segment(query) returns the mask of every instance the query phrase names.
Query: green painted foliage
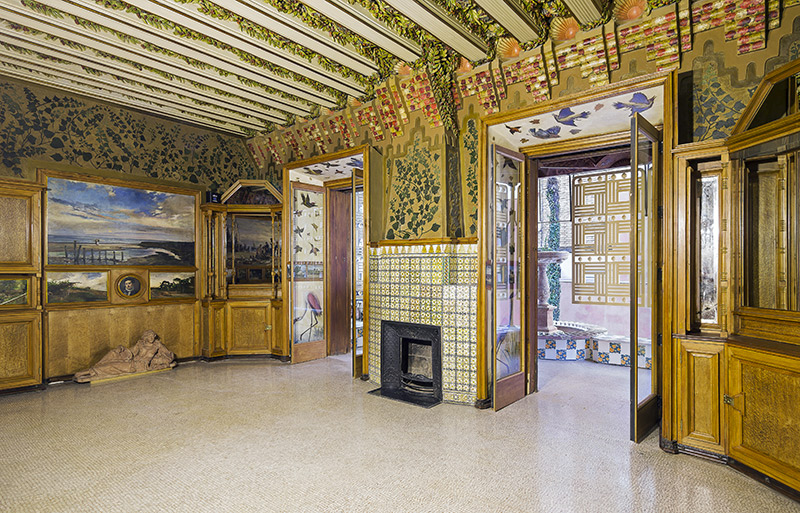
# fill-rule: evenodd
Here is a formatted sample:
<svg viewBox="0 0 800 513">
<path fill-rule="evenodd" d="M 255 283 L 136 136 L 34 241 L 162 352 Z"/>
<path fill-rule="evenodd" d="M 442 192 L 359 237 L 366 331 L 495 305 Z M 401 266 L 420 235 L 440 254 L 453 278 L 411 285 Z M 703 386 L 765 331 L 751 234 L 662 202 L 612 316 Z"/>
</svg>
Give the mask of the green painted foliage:
<svg viewBox="0 0 800 513">
<path fill-rule="evenodd" d="M 24 161 L 28 159 L 68 164 L 83 168 L 104 169 L 174 181 L 204 184 L 217 191 L 239 178 L 256 176 L 256 170 L 249 157 L 243 140 L 143 115 L 124 109 L 94 103 L 73 97 L 11 83 L 0 83 L 0 174 L 21 178 L 33 178 L 25 175 Z"/>
</svg>

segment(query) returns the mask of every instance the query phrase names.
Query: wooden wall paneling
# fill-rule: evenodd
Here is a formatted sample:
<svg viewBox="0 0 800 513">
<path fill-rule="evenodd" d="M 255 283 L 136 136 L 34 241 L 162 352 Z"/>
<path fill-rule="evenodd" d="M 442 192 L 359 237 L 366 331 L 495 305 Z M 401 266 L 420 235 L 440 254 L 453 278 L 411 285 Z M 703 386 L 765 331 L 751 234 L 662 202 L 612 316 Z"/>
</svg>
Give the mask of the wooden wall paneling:
<svg viewBox="0 0 800 513">
<path fill-rule="evenodd" d="M 195 305 L 191 302 L 167 304 L 88 308 L 50 310 L 47 314 L 47 327 L 48 336 L 45 344 L 47 357 L 45 378 L 67 376 L 92 366 L 110 350 L 120 345 L 131 347 L 146 329 L 154 330 L 168 349 L 174 352 L 177 358 L 195 357 Z"/>
<path fill-rule="evenodd" d="M 228 337 L 226 351 L 230 355 L 265 354 L 271 351 L 271 338 L 270 334 L 272 313 L 271 303 L 261 301 L 229 301 L 226 308 L 228 321 L 227 326 Z"/>
<path fill-rule="evenodd" d="M 723 400 L 722 390 L 724 373 L 723 342 L 716 342 L 685 340 L 676 339 L 675 343 L 679 353 L 678 378 L 679 427 L 677 440 L 681 444 L 718 454 L 724 454 L 724 432 L 722 420 Z"/>
<path fill-rule="evenodd" d="M 327 262 L 327 282 L 326 299 L 327 303 L 328 355 L 346 354 L 350 352 L 352 330 L 351 319 L 352 286 L 351 271 L 352 262 L 351 258 L 352 194 L 350 190 L 338 190 L 328 189 L 327 216 L 328 235 Z"/>
<path fill-rule="evenodd" d="M 42 380 L 41 357 L 41 313 L 37 311 L 5 313 L 0 317 L 0 389 L 5 389 L 36 385 L 40 384 Z"/>
<path fill-rule="evenodd" d="M 726 412 L 729 456 L 742 463 L 797 490 L 800 486 L 800 358 L 729 345 L 726 350 L 727 374 L 727 397 Z"/>
<path fill-rule="evenodd" d="M 228 319 L 226 315 L 226 303 L 221 301 L 213 303 L 210 311 L 212 324 L 211 337 L 212 342 L 210 345 L 211 352 L 209 357 L 216 357 L 225 355 L 227 344 L 226 342 Z"/>
<path fill-rule="evenodd" d="M 41 246 L 41 187 L 35 184 L 0 182 L 0 211 L 2 215 L 3 228 L 0 232 L 0 273 L 9 272 L 14 273 L 38 273 L 42 270 L 40 266 Z"/>
</svg>

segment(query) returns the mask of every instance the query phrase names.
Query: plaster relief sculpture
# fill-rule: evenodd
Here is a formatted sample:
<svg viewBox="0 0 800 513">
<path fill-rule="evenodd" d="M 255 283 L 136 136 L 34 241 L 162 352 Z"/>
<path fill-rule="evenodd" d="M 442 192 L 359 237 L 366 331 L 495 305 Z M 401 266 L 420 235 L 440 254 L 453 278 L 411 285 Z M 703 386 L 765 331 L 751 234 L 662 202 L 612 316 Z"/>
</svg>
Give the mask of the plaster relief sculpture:
<svg viewBox="0 0 800 513">
<path fill-rule="evenodd" d="M 164 346 L 157 334 L 151 330 L 146 330 L 131 350 L 121 345 L 107 353 L 99 362 L 89 369 L 76 373 L 74 377 L 74 381 L 82 383 L 126 375 L 170 368 L 176 365 L 174 354 Z"/>
</svg>

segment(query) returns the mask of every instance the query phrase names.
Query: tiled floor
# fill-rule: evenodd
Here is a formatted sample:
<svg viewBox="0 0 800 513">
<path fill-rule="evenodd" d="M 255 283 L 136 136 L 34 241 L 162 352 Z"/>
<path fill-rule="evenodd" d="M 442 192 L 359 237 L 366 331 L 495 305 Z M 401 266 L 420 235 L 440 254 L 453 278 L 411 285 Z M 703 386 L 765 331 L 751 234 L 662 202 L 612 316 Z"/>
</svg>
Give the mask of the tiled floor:
<svg viewBox="0 0 800 513">
<path fill-rule="evenodd" d="M 628 442 L 624 378 L 609 379 L 608 367 L 587 362 L 542 362 L 541 392 L 496 413 L 446 403 L 428 410 L 367 394 L 372 384 L 350 379 L 347 359 L 330 359 L 293 366 L 271 361 L 231 361 L 185 364 L 169 372 L 98 386 L 58 385 L 46 391 L 0 397 L 0 512 L 313 512 L 336 511 L 391 512 L 550 512 L 569 511 L 784 512 L 800 510 L 796 503 L 726 467 L 692 457 L 662 453 L 653 436 L 639 446 Z"/>
</svg>

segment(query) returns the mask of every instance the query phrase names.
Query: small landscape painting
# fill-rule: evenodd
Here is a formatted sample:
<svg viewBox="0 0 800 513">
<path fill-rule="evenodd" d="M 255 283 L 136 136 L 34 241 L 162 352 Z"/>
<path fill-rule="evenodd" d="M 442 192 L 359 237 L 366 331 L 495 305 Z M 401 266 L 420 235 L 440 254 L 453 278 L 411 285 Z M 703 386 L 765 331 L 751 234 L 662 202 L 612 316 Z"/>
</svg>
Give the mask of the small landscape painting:
<svg viewBox="0 0 800 513">
<path fill-rule="evenodd" d="M 155 266 L 195 266 L 195 199 L 193 195 L 171 193 L 75 180 L 49 177 L 48 181 L 46 214 L 48 265 Z"/>
<path fill-rule="evenodd" d="M 7 306 L 24 305 L 28 304 L 28 279 L 0 279 L 0 307 Z"/>
<path fill-rule="evenodd" d="M 47 272 L 47 303 L 66 303 L 99 302 L 108 301 L 108 277 L 107 272 Z"/>
<path fill-rule="evenodd" d="M 195 273 L 191 272 L 150 272 L 150 289 L 151 299 L 165 299 L 195 297 Z"/>
</svg>

